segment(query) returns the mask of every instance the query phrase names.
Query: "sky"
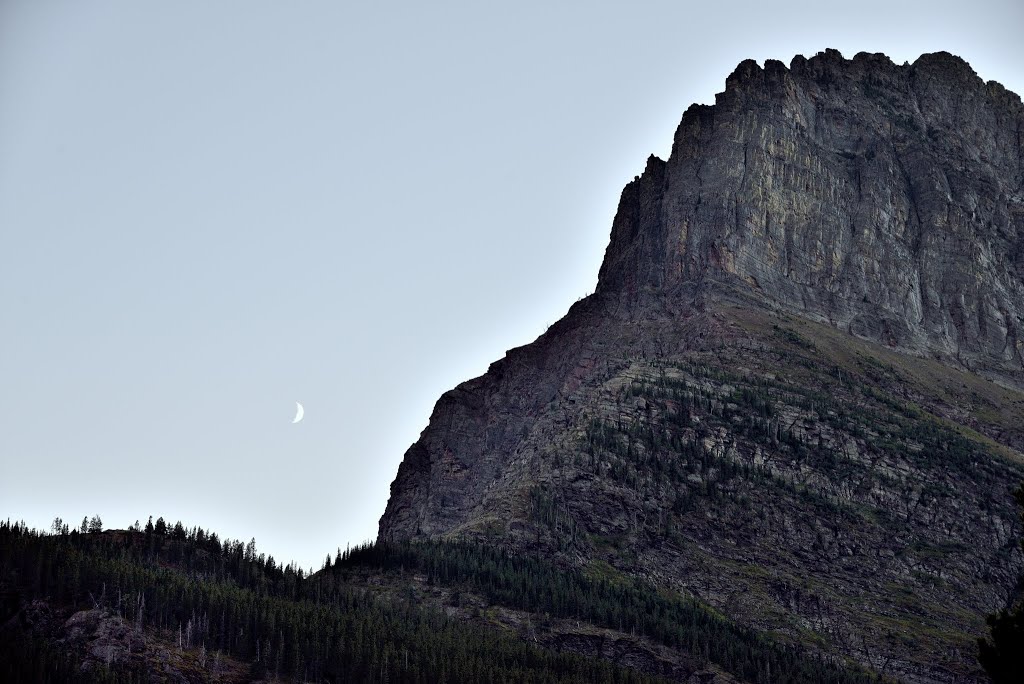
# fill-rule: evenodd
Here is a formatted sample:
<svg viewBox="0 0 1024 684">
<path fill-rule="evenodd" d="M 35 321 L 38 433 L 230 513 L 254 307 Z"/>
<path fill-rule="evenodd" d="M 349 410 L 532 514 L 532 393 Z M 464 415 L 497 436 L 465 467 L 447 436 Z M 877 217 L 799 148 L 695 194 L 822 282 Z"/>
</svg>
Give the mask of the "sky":
<svg viewBox="0 0 1024 684">
<path fill-rule="evenodd" d="M 940 49 L 964 56 L 982 77 L 1024 93 L 1024 4 L 1018 2 L 620 2 L 395 2 L 283 1 L 0 0 L 0 515 L 46 528 L 56 515 L 73 524 L 98 513 L 107 527 L 125 527 L 152 514 L 248 541 L 281 561 L 317 568 L 335 548 L 373 538 L 402 454 L 425 427 L 435 400 L 446 390 L 481 373 L 507 350 L 530 342 L 594 288 L 620 191 L 654 153 L 665 159 L 682 112 L 693 102 L 710 103 L 738 62 L 838 49 L 848 58 L 861 51 L 887 53 L 897 64 Z M 305 406 L 305 419 L 292 425 L 296 401 Z"/>
</svg>

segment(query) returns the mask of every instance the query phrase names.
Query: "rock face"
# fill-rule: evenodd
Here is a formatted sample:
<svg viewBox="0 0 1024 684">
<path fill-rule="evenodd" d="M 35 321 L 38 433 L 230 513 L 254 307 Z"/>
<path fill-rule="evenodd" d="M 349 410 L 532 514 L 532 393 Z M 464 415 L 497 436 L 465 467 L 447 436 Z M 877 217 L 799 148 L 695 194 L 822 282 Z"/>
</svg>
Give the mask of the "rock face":
<svg viewBox="0 0 1024 684">
<path fill-rule="evenodd" d="M 1024 475 L 1024 339 L 1024 106 L 997 83 L 984 84 L 961 59 L 940 52 L 899 68 L 883 56 L 862 54 L 849 61 L 829 50 L 809 60 L 740 64 L 713 107 L 692 106 L 683 117 L 668 162 L 651 157 L 643 174 L 624 189 L 596 290 L 535 342 L 511 351 L 484 374 L 441 396 L 425 431 L 404 457 L 379 529 L 381 540 L 471 536 L 557 555 L 568 563 L 604 562 L 700 598 L 743 622 L 837 658 L 846 658 L 907 681 L 962 681 L 978 677 L 972 641 L 984 631 L 984 614 L 1006 603 L 1024 563 L 1016 540 L 1021 533 L 1009 491 Z"/>
<path fill-rule="evenodd" d="M 1024 366 L 1024 168 L 1022 145 L 1024 114 L 1020 99 L 997 84 L 982 82 L 964 61 L 945 53 L 923 56 L 912 66 L 897 67 L 882 55 L 861 54 L 847 62 L 834 50 L 810 59 L 794 58 L 790 68 L 769 59 L 762 70 L 753 60 L 740 63 L 714 107 L 694 105 L 683 115 L 668 163 L 651 158 L 643 175 L 625 191 L 600 278 L 600 291 L 668 290 L 683 283 L 710 281 L 756 297 L 766 303 L 911 352 L 955 361 L 964 367 L 1019 376 Z"/>
</svg>

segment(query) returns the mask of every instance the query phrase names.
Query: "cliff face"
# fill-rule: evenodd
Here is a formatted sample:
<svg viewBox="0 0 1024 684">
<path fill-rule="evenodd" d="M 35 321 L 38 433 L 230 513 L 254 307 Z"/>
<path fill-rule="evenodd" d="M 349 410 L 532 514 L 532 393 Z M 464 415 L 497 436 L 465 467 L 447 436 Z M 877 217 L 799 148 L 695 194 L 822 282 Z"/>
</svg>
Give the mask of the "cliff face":
<svg viewBox="0 0 1024 684">
<path fill-rule="evenodd" d="M 884 56 L 861 54 L 848 62 L 833 50 L 811 59 L 795 58 L 790 68 L 769 59 L 762 70 L 753 60 L 739 65 L 713 107 L 693 106 L 684 114 L 667 164 L 652 158 L 645 172 L 626 192 L 600 275 L 600 291 L 667 289 L 686 282 L 711 281 L 757 297 L 767 304 L 831 324 L 856 335 L 923 355 L 934 355 L 966 367 L 1019 377 L 1024 366 L 1024 167 L 1022 145 L 1024 114 L 1020 99 L 997 84 L 982 82 L 962 59 L 943 53 L 923 56 L 912 66 L 897 67 Z"/>
<path fill-rule="evenodd" d="M 957 681 L 976 677 L 972 640 L 984 630 L 983 616 L 1007 601 L 1023 564 L 1010 488 L 1024 476 L 1024 349 L 1019 335 L 1024 323 L 1024 110 L 1018 97 L 978 78 L 964 61 L 946 54 L 926 55 L 910 66 L 897 67 L 883 56 L 859 55 L 849 62 L 830 50 L 809 60 L 740 64 L 713 107 L 692 106 L 683 117 L 669 161 L 654 159 L 623 192 L 597 288 L 534 343 L 511 351 L 485 374 L 441 396 L 427 428 L 402 462 L 380 528 L 381 540 L 471 536 L 554 554 L 568 564 L 606 563 L 700 598 L 743 622 L 835 657 L 844 657 L 909 681 Z"/>
</svg>

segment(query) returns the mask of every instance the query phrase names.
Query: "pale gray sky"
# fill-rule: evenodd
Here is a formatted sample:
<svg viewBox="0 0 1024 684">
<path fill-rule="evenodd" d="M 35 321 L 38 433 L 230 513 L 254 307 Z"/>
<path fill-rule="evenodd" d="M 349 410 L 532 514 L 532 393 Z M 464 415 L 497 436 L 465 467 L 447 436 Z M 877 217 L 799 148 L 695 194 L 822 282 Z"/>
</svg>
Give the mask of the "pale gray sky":
<svg viewBox="0 0 1024 684">
<path fill-rule="evenodd" d="M 123 527 L 152 513 L 249 539 L 278 559 L 317 567 L 330 549 L 374 537 L 400 458 L 425 425 L 437 396 L 541 332 L 594 285 L 621 187 L 641 170 L 649 153 L 666 156 L 675 127 L 690 102 L 710 103 L 740 60 L 810 56 L 826 48 L 886 53 L 899 63 L 938 49 L 961 54 L 982 77 L 1024 91 L 1024 10 L 1020 2 L 659 2 L 349 3 L 341 2 L 0 0 L 0 514 L 46 527 L 56 514 L 73 522 L 98 512 L 108 526 Z M 291 425 L 295 400 L 306 405 L 305 421 Z"/>
</svg>

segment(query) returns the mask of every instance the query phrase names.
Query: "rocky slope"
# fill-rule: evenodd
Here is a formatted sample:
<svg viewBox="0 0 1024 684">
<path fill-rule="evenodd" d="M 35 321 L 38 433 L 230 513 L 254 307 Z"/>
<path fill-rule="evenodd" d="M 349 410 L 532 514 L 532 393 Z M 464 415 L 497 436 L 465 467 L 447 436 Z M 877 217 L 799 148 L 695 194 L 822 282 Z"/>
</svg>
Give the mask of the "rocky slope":
<svg viewBox="0 0 1024 684">
<path fill-rule="evenodd" d="M 379 528 L 381 540 L 473 536 L 524 549 L 543 549 L 580 566 L 602 562 L 701 598 L 747 624 L 908 681 L 957 681 L 977 677 L 972 640 L 984 630 L 983 615 L 1006 603 L 1023 565 L 1010 489 L 1024 476 L 1024 347 L 1018 336 L 1024 322 L 1024 109 L 1018 96 L 980 80 L 962 60 L 940 52 L 899 68 L 883 56 L 862 54 L 849 61 L 829 50 L 809 60 L 740 64 L 713 107 L 694 106 L 683 116 L 669 161 L 650 158 L 645 172 L 623 191 L 597 289 L 531 345 L 511 351 L 485 374 L 441 396 L 425 432 L 405 455 Z"/>
<path fill-rule="evenodd" d="M 219 653 L 207 653 L 203 645 L 187 643 L 180 636 L 129 623 L 114 610 L 99 607 L 75 611 L 63 606 L 55 606 L 45 600 L 35 600 L 27 605 L 18 607 L 0 626 L 0 645 L 26 635 L 45 640 L 53 651 L 63 653 L 75 664 L 74 671 L 80 681 L 118 681 L 115 673 L 144 673 L 147 681 L 186 683 L 217 682 L 231 683 L 252 681 L 249 667 L 235 659 Z M 48 672 L 37 675 L 37 681 L 61 680 L 61 673 Z"/>
</svg>

